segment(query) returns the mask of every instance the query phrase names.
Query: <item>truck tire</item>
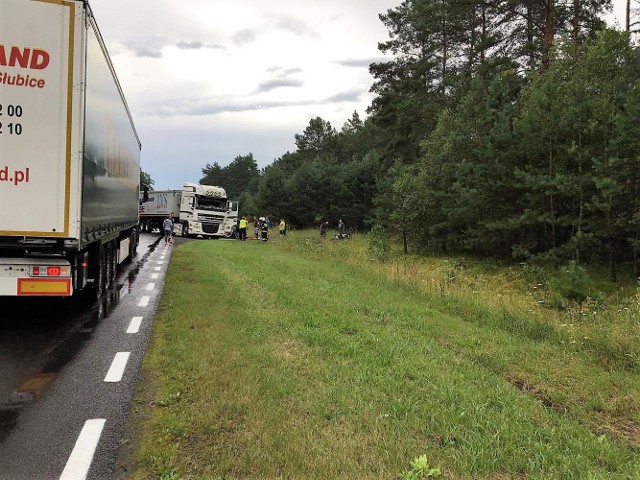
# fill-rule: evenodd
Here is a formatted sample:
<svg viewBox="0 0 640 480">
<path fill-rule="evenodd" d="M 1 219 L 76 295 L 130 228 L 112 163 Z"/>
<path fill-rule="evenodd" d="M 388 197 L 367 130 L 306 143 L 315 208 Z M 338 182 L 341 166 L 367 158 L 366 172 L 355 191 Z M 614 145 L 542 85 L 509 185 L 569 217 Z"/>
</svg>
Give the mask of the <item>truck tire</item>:
<svg viewBox="0 0 640 480">
<path fill-rule="evenodd" d="M 108 290 L 111 284 L 111 274 L 112 258 L 112 254 L 111 243 L 107 243 L 104 247 L 104 255 L 105 253 L 104 260 L 104 286 L 105 290 Z"/>
<path fill-rule="evenodd" d="M 108 269 L 108 277 L 107 282 L 109 287 L 114 285 L 117 272 L 118 263 L 116 241 L 111 241 L 108 245 L 109 256 Z"/>
<path fill-rule="evenodd" d="M 104 247 L 101 245 L 96 248 L 95 263 L 94 263 L 92 276 L 93 282 L 91 287 L 92 297 L 95 299 L 99 299 L 103 294 L 105 286 L 105 273 L 106 257 Z"/>
<path fill-rule="evenodd" d="M 189 230 L 188 223 L 184 223 L 182 226 L 182 237 L 188 238 L 189 236 Z"/>
</svg>

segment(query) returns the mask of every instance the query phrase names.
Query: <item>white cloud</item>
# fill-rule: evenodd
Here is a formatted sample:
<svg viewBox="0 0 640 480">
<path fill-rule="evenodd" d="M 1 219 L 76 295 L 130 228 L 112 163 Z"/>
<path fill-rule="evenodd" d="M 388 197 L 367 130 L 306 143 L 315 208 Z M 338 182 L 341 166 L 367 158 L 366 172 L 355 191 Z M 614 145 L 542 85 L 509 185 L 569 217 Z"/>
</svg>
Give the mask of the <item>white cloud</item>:
<svg viewBox="0 0 640 480">
<path fill-rule="evenodd" d="M 237 156 L 252 152 L 260 166 L 265 166 L 284 153 L 294 149 L 294 135 L 303 131 L 312 117 L 321 116 L 338 128 L 357 110 L 363 115 L 372 98 L 368 91 L 373 81 L 368 72 L 368 61 L 380 57 L 376 43 L 386 40 L 386 31 L 377 15 L 399 4 L 400 0 L 279 0 L 273 3 L 250 0 L 184 0 L 180 3 L 154 0 L 92 0 L 91 5 L 112 58 L 143 143 L 142 166 L 156 181 L 158 187 L 177 188 L 185 181 L 197 181 L 206 163 L 228 164 Z"/>
<path fill-rule="evenodd" d="M 184 0 L 177 2 L 154 0 L 91 0 L 91 4 L 130 106 L 143 144 L 142 166 L 156 181 L 158 187 L 179 188 L 184 181 L 198 181 L 203 166 L 215 161 L 225 166 L 237 156 L 252 152 L 261 167 L 295 147 L 294 135 L 303 131 L 312 117 L 320 116 L 339 129 L 356 109 L 362 117 L 373 96 L 368 91 L 374 80 L 368 73 L 368 64 L 383 59 L 376 45 L 387 39 L 387 31 L 377 15 L 400 4 L 402 0 L 280 0 L 269 2 L 254 0 Z M 617 15 L 621 20 L 623 0 L 614 0 Z"/>
</svg>

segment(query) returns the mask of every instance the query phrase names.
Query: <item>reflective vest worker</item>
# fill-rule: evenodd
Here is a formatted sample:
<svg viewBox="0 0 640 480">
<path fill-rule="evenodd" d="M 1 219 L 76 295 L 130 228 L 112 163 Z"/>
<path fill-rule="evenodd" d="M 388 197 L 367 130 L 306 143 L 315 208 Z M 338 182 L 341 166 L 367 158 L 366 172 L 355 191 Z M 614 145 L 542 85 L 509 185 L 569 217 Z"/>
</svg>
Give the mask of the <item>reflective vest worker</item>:
<svg viewBox="0 0 640 480">
<path fill-rule="evenodd" d="M 247 222 L 246 217 L 243 216 L 240 221 L 239 224 L 239 234 L 240 238 L 239 239 L 244 241 L 248 237 L 246 236 L 247 226 Z"/>
</svg>

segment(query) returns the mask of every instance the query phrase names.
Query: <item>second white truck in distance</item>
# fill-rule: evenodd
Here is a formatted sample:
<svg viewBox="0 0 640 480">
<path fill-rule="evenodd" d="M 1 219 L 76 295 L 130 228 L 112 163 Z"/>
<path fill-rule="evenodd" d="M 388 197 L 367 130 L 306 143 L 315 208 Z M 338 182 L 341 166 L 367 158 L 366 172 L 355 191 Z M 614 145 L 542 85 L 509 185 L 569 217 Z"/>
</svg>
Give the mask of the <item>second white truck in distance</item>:
<svg viewBox="0 0 640 480">
<path fill-rule="evenodd" d="M 202 236 L 208 238 L 214 238 L 229 237 L 238 217 L 238 203 L 228 200 L 226 192 L 223 187 L 197 184 L 193 183 L 184 183 L 182 190 L 164 190 L 144 192 L 140 192 L 140 227 L 142 231 L 162 230 L 162 222 L 169 214 L 174 222 L 174 232 L 184 237 L 195 236 Z"/>
</svg>

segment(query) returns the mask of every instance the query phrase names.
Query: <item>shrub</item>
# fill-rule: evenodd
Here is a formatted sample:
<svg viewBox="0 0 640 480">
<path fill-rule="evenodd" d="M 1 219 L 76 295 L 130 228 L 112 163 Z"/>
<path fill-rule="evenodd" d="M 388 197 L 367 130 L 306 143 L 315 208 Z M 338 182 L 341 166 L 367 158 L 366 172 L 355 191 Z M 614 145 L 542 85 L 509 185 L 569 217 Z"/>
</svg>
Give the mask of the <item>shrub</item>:
<svg viewBox="0 0 640 480">
<path fill-rule="evenodd" d="M 383 228 L 380 224 L 376 224 L 371 229 L 367 237 L 368 241 L 368 249 L 369 257 L 374 260 L 382 260 L 386 259 L 390 251 L 390 245 L 389 240 Z"/>
<path fill-rule="evenodd" d="M 585 269 L 573 262 L 562 268 L 552 283 L 552 289 L 555 294 L 564 300 L 573 301 L 582 304 L 591 296 L 591 281 L 589 276 Z"/>
</svg>

